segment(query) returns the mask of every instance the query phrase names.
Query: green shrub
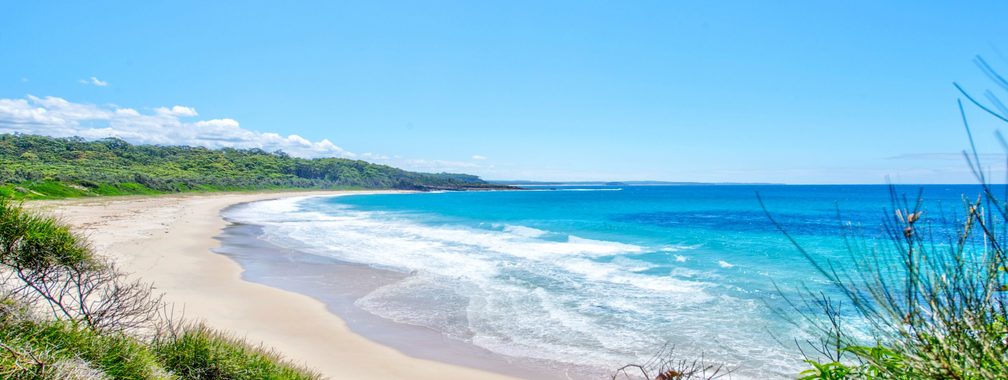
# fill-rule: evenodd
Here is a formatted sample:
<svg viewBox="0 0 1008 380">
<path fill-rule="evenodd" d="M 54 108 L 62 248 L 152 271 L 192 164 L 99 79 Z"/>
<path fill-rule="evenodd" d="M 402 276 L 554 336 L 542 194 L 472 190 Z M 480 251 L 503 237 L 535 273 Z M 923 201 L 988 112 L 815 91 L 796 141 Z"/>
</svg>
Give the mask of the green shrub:
<svg viewBox="0 0 1008 380">
<path fill-rule="evenodd" d="M 877 378 L 892 379 L 983 379 L 1008 378 L 1008 263 L 1005 250 L 1008 237 L 1008 193 L 1003 185 L 991 185 L 975 145 L 962 101 L 958 106 L 972 148 L 963 154 L 980 187 L 979 194 L 964 195 L 962 217 L 955 220 L 951 229 L 942 224 L 932 225 L 927 212 L 945 218 L 943 211 L 925 210 L 921 192 L 911 201 L 891 188 L 891 209 L 886 212 L 882 228 L 886 235 L 881 242 L 867 241 L 851 231 L 844 236 L 855 267 L 846 270 L 810 255 L 766 212 L 769 218 L 840 295 L 836 301 L 819 292 L 809 291 L 803 299 L 790 302 L 797 312 L 796 325 L 805 327 L 821 341 L 808 343 L 819 355 L 805 360 L 813 367 L 800 375 L 804 379 Z M 1008 112 L 991 92 L 985 95 L 995 106 L 984 106 L 956 85 L 964 96 L 978 108 L 1008 124 Z M 1008 83 L 979 57 L 976 62 L 984 72 L 1008 90 Z M 853 315 L 861 324 L 845 323 Z M 1008 148 L 1002 136 L 998 134 L 1003 147 Z M 849 308 L 841 314 L 841 305 Z"/>
<path fill-rule="evenodd" d="M 94 330 L 72 322 L 63 320 L 49 321 L 17 320 L 4 324 L 0 330 L 0 340 L 7 349 L 4 355 L 0 355 L 0 376 L 6 379 L 57 379 L 69 375 L 68 371 L 80 372 L 85 369 L 112 379 L 166 379 L 170 377 L 158 362 L 154 354 L 140 340 L 121 334 L 100 334 Z"/>
<path fill-rule="evenodd" d="M 39 215 L 25 210 L 8 199 L 0 198 L 0 263 L 15 269 L 36 270 L 47 267 L 60 266 L 76 267 L 94 263 L 94 257 L 87 245 L 66 226 L 59 223 L 53 218 Z"/>
<path fill-rule="evenodd" d="M 57 198 L 78 197 L 86 194 L 86 191 L 80 188 L 72 186 L 69 184 L 51 180 L 44 181 L 29 183 L 27 185 L 28 190 L 37 196 L 37 194 L 43 194 L 48 198 Z"/>
<path fill-rule="evenodd" d="M 314 379 L 320 376 L 284 362 L 278 355 L 246 344 L 225 334 L 197 326 L 180 331 L 163 331 L 164 326 L 175 326 L 182 322 L 168 319 L 157 312 L 163 305 L 148 284 L 126 278 L 111 265 L 94 255 L 83 239 L 52 218 L 27 211 L 8 199 L 0 198 L 0 270 L 15 275 L 0 278 L 0 304 L 0 379 L 164 379 L 177 377 L 183 379 Z M 155 336 L 151 338 L 130 335 L 140 331 L 153 331 Z M 44 318 L 33 314 L 47 312 Z"/>
<path fill-rule="evenodd" d="M 283 361 L 276 353 L 252 346 L 242 340 L 227 334 L 212 330 L 201 324 L 187 327 L 177 334 L 161 337 L 153 343 L 154 350 L 166 367 L 179 376 L 186 379 L 231 379 L 236 380 L 249 379 L 316 379 L 320 376 L 303 368 L 297 367 Z"/>
</svg>

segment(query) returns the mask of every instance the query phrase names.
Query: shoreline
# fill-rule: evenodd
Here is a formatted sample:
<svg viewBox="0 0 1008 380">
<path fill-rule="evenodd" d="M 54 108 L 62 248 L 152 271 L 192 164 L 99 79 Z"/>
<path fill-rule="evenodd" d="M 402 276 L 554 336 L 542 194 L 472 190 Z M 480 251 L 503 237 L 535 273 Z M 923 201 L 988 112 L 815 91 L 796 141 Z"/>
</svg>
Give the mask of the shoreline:
<svg viewBox="0 0 1008 380">
<path fill-rule="evenodd" d="M 299 191 L 287 192 L 191 194 L 156 196 L 107 197 L 29 202 L 27 207 L 52 214 L 86 237 L 98 253 L 113 260 L 118 267 L 135 277 L 152 283 L 158 292 L 164 292 L 166 301 L 182 309 L 188 320 L 205 322 L 209 326 L 231 332 L 255 344 L 260 343 L 277 351 L 292 362 L 314 368 L 330 378 L 499 379 L 513 378 L 504 374 L 412 357 L 390 347 L 379 344 L 351 331 L 345 321 L 328 310 L 326 304 L 310 296 L 280 289 L 243 279 L 244 268 L 230 257 L 212 251 L 221 245 L 218 238 L 230 224 L 220 215 L 223 209 L 237 204 L 288 197 L 321 195 L 370 194 L 379 191 Z"/>
<path fill-rule="evenodd" d="M 303 252 L 295 249 L 278 246 L 259 238 L 262 226 L 237 222 L 228 226 L 218 238 L 223 243 L 214 251 L 235 261 L 244 268 L 243 280 L 306 295 L 324 303 L 329 311 L 344 320 L 351 331 L 381 345 L 391 347 L 412 357 L 478 369 L 522 378 L 543 379 L 595 378 L 579 368 L 561 363 L 509 356 L 490 351 L 468 342 L 448 337 L 441 332 L 429 328 L 395 322 L 375 315 L 360 308 L 355 301 L 378 288 L 409 279 L 410 274 L 353 263 Z"/>
<path fill-rule="evenodd" d="M 608 378 L 610 374 L 606 369 L 548 360 L 512 356 L 491 351 L 473 343 L 449 337 L 443 332 L 426 327 L 397 322 L 376 315 L 361 308 L 355 302 L 378 288 L 409 280 L 415 274 L 369 266 L 305 252 L 295 248 L 279 246 L 261 238 L 263 225 L 233 220 L 227 216 L 229 211 L 271 199 L 264 199 L 234 204 L 223 208 L 219 214 L 228 223 L 215 238 L 221 245 L 211 251 L 229 258 L 242 267 L 241 280 L 308 296 L 323 303 L 328 311 L 343 320 L 352 332 L 380 345 L 392 348 L 410 357 L 485 371 L 523 379 L 560 380 L 576 378 Z M 380 194 L 410 194 L 414 191 L 390 191 L 308 195 L 303 198 Z"/>
</svg>

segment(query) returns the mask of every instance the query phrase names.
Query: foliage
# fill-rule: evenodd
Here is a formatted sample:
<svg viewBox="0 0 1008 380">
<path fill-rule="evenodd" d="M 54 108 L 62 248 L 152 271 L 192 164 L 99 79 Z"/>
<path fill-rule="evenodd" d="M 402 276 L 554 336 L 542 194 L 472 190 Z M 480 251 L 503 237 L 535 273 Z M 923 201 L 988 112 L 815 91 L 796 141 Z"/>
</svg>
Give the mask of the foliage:
<svg viewBox="0 0 1008 380">
<path fill-rule="evenodd" d="M 269 153 L 259 149 L 209 149 L 200 147 L 135 145 L 113 138 L 89 141 L 79 138 L 62 138 L 17 134 L 0 134 L 0 196 L 34 199 L 75 197 L 93 195 L 149 194 L 191 191 L 223 191 L 303 188 L 308 189 L 360 188 L 377 189 L 440 190 L 505 188 L 489 184 L 472 175 L 443 173 L 417 173 L 358 160 L 331 158 L 304 159 L 292 157 L 282 152 Z"/>
<path fill-rule="evenodd" d="M 316 379 L 318 375 L 305 369 L 289 365 L 277 355 L 201 326 L 183 329 L 171 328 L 184 324 L 169 314 L 158 313 L 164 306 L 149 284 L 129 280 L 111 264 L 92 252 L 84 240 L 52 218 L 30 212 L 9 200 L 0 198 L 0 379 L 159 379 L 187 378 L 206 379 Z"/>
<path fill-rule="evenodd" d="M 48 217 L 29 212 L 7 200 L 0 198 L 0 267 L 7 276 L 3 284 L 6 291 L 28 304 L 47 306 L 53 317 L 78 321 L 93 329 L 118 331 L 141 328 L 154 319 L 160 303 L 160 297 L 153 295 L 151 286 L 136 280 L 130 281 L 110 264 L 95 256 L 84 242 L 65 226 Z"/>
<path fill-rule="evenodd" d="M 284 362 L 277 354 L 258 347 L 253 347 L 242 340 L 221 332 L 215 331 L 200 324 L 183 328 L 179 331 L 162 337 L 154 342 L 153 347 L 158 356 L 172 373 L 186 379 L 313 379 L 319 376 Z"/>
<path fill-rule="evenodd" d="M 858 364 L 845 363 L 838 360 L 820 362 L 816 360 L 807 358 L 804 362 L 813 367 L 800 373 L 798 377 L 801 380 L 835 380 L 853 378 L 859 378 L 874 379 L 878 378 L 897 379 L 913 379 L 920 375 L 910 371 L 903 365 L 908 360 L 905 356 L 881 345 L 871 346 L 861 346 L 849 345 L 840 348 L 841 354 L 848 354 L 859 360 Z M 836 358 L 842 358 L 842 355 Z"/>
<path fill-rule="evenodd" d="M 10 267 L 16 267 L 31 270 L 54 266 L 90 266 L 94 260 L 89 249 L 65 226 L 59 224 L 53 219 L 30 213 L 6 199 L 0 198 L 0 264 Z"/>
<path fill-rule="evenodd" d="M 43 320 L 22 319 L 5 322 L 0 328 L 0 341 L 6 351 L 6 355 L 0 355 L 0 377 L 12 379 L 57 379 L 68 378 L 75 373 L 79 375 L 91 374 L 80 378 L 93 378 L 106 377 L 116 379 L 160 379 L 169 377 L 148 347 L 136 339 L 122 334 L 102 334 L 93 329 L 65 320 Z"/>
<path fill-rule="evenodd" d="M 767 212 L 768 216 L 841 296 L 835 301 L 821 293 L 810 292 L 801 300 L 789 300 L 799 316 L 794 322 L 820 338 L 819 342 L 807 342 L 819 355 L 805 356 L 812 367 L 799 376 L 804 379 L 880 378 L 889 379 L 990 379 L 1008 377 L 1008 323 L 1005 243 L 1008 232 L 1008 193 L 1000 197 L 984 174 L 961 101 L 959 107 L 972 148 L 962 153 L 982 188 L 978 195 L 963 199 L 963 217 L 954 220 L 957 228 L 949 229 L 947 216 L 924 209 L 921 193 L 912 201 L 891 189 L 891 209 L 887 211 L 883 226 L 886 236 L 882 245 L 851 233 L 844 235 L 855 265 L 854 269 L 845 270 L 819 260 L 804 250 Z M 1002 121 L 1008 122 L 1008 117 L 992 110 L 1008 111 L 990 94 L 994 108 L 977 102 L 960 88 L 970 102 Z M 1007 91 L 1008 84 L 979 58 L 978 65 Z M 854 314 L 840 312 L 843 305 L 851 306 Z M 851 316 L 864 325 L 844 323 Z M 998 133 L 998 137 L 1007 150 L 1004 140 Z"/>
<path fill-rule="evenodd" d="M 685 380 L 712 380 L 730 377 L 732 370 L 722 364 L 706 362 L 703 358 L 691 360 L 679 358 L 674 354 L 674 347 L 666 345 L 646 362 L 642 364 L 629 364 L 617 369 L 611 378 L 612 380 L 623 379 Z"/>
</svg>

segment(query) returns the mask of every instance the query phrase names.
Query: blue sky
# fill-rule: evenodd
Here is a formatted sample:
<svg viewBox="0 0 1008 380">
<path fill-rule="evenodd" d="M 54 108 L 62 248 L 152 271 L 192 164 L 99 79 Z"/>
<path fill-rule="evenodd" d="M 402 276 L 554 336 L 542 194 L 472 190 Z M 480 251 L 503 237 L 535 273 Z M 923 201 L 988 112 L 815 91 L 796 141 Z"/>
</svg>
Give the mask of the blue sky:
<svg viewBox="0 0 1008 380">
<path fill-rule="evenodd" d="M 139 142 L 253 146 L 291 150 L 300 155 L 345 155 L 418 170 L 468 172 L 492 179 L 576 180 L 644 180 L 816 183 L 883 183 L 887 174 L 898 183 L 972 182 L 958 153 L 967 143 L 959 121 L 953 80 L 979 93 L 993 86 L 971 61 L 978 54 L 1008 73 L 1008 2 L 749 2 L 434 1 L 382 2 L 65 2 L 25 1 L 0 4 L 0 129 L 56 134 L 117 135 Z M 970 109 L 983 152 L 999 153 L 992 135 L 998 123 Z M 1004 173 L 1002 156 L 990 155 L 991 172 Z"/>
</svg>

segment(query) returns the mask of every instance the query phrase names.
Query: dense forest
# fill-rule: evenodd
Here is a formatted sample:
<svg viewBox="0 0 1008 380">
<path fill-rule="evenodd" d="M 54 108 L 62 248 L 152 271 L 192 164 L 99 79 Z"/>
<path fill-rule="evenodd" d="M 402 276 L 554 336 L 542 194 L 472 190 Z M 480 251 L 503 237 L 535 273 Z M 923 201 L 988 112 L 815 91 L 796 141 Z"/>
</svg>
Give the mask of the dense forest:
<svg viewBox="0 0 1008 380">
<path fill-rule="evenodd" d="M 439 190 L 495 189 L 506 187 L 489 184 L 472 175 L 444 173 L 417 173 L 358 160 L 335 158 L 307 159 L 292 157 L 282 152 L 267 152 L 260 149 L 211 149 L 200 147 L 177 146 L 134 145 L 115 138 L 88 141 L 81 138 L 60 138 L 19 134 L 0 134 L 0 194 L 20 198 L 48 198 L 93 195 L 141 194 L 192 191 L 250 190 L 263 189 L 324 189 L 347 188 L 374 189 Z"/>
</svg>

